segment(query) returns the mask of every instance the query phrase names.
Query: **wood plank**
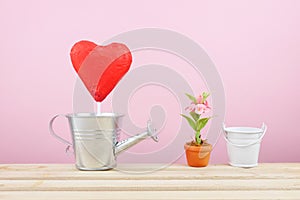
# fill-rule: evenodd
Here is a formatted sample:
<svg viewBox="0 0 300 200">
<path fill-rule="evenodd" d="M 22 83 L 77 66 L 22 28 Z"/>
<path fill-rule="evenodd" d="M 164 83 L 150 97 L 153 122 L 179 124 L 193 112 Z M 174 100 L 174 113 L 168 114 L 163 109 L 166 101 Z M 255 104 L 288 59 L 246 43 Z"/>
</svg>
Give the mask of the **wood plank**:
<svg viewBox="0 0 300 200">
<path fill-rule="evenodd" d="M 80 200 L 87 199 L 91 200 L 100 199 L 124 200 L 147 199 L 147 200 L 154 199 L 164 199 L 162 200 L 178 199 L 182 200 L 183 199 L 191 200 L 200 199 L 213 199 L 220 200 L 218 199 L 230 200 L 237 199 L 244 200 L 242 199 L 263 200 L 277 199 L 288 200 L 299 200 L 300 195 L 300 191 L 291 191 L 271 190 L 269 191 L 171 191 L 167 192 L 147 191 L 134 192 L 130 191 L 86 191 L 80 192 L 76 191 L 70 192 L 66 191 L 60 192 L 56 191 L 52 192 L 45 191 L 29 192 L 0 192 L 0 199 L 3 200 L 49 200 L 67 200 L 65 199 Z"/>
<path fill-rule="evenodd" d="M 164 168 L 159 164 L 119 164 L 116 169 L 122 171 L 149 171 L 153 170 L 160 171 L 158 170 L 169 171 L 198 171 L 200 170 L 209 172 L 216 169 L 220 169 L 228 171 L 241 171 L 246 170 L 259 171 L 264 170 L 262 171 L 275 170 L 300 170 L 300 163 L 260 163 L 257 167 L 251 168 L 240 168 L 234 167 L 227 165 L 210 165 L 204 168 L 195 168 L 180 164 L 168 165 Z M 23 170 L 30 171 L 61 171 L 59 172 L 66 171 L 75 171 L 77 170 L 73 164 L 0 164 L 0 171 L 25 171 Z"/>
<path fill-rule="evenodd" d="M 300 190 L 300 179 L 264 179 L 242 180 L 170 180 L 161 179 L 159 180 L 0 180 L 0 191 L 199 191 L 212 190 L 216 191 L 241 190 Z"/>
<path fill-rule="evenodd" d="M 266 172 L 260 173 L 256 173 L 251 171 L 239 172 L 225 172 L 221 170 L 217 170 L 209 173 L 200 171 L 199 172 L 191 171 L 173 171 L 159 172 L 139 174 L 132 174 L 117 172 L 109 173 L 111 172 L 82 172 L 78 171 L 64 172 L 42 172 L 40 171 L 36 172 L 32 171 L 28 172 L 24 171 L 6 172 L 0 172 L 0 180 L 42 180 L 46 179 L 51 180 L 120 180 L 155 180 L 159 179 L 174 180 L 187 180 L 200 179 L 204 180 L 211 179 L 215 180 L 234 179 L 300 179 L 300 173 L 289 170 L 285 171 L 279 170 L 278 171 L 274 170 Z"/>
<path fill-rule="evenodd" d="M 225 165 L 215 166 L 211 166 L 204 168 L 193 168 L 185 166 L 181 166 L 175 165 L 163 170 L 151 172 L 137 171 L 146 169 L 138 165 L 132 165 L 131 169 L 138 173 L 125 172 L 116 170 L 106 171 L 80 171 L 75 169 L 73 165 L 0 165 L 0 179 L 5 180 L 36 180 L 40 179 L 59 180 L 115 180 L 121 179 L 122 180 L 155 180 L 159 179 L 174 180 L 181 180 L 200 179 L 204 180 L 209 179 L 288 179 L 300 179 L 300 164 L 289 164 L 279 168 L 277 164 L 265 164 L 258 166 L 260 167 L 246 169 L 244 168 L 237 168 Z"/>
<path fill-rule="evenodd" d="M 9 200 L 14 199 L 67 199 L 295 199 L 300 200 L 300 163 L 271 163 L 269 164 L 261 164 L 257 167 L 248 169 L 242 168 L 237 168 L 226 165 L 211 165 L 205 168 L 193 168 L 182 165 L 173 165 L 163 169 L 158 170 L 160 165 L 154 164 L 121 164 L 117 169 L 109 171 L 79 171 L 71 164 L 24 164 L 0 165 L 0 199 L 5 199 Z"/>
</svg>

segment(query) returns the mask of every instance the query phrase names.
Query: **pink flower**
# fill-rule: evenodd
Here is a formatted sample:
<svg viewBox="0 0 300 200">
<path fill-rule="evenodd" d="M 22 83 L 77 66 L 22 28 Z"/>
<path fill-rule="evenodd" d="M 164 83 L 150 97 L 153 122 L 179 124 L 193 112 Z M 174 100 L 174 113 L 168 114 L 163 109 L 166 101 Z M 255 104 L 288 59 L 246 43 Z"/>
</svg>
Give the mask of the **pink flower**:
<svg viewBox="0 0 300 200">
<path fill-rule="evenodd" d="M 212 108 L 208 105 L 208 101 L 205 101 L 203 104 L 209 109 L 210 109 Z"/>
<path fill-rule="evenodd" d="M 209 111 L 210 109 L 210 108 L 207 103 L 205 104 L 197 104 L 195 108 L 195 113 L 200 115 Z"/>
<path fill-rule="evenodd" d="M 200 96 L 197 98 L 197 104 L 201 104 L 203 100 L 203 96 L 202 95 L 198 95 Z"/>
<path fill-rule="evenodd" d="M 194 103 L 190 103 L 192 104 L 184 109 L 190 112 L 194 112 L 196 108 L 196 105 Z"/>
</svg>

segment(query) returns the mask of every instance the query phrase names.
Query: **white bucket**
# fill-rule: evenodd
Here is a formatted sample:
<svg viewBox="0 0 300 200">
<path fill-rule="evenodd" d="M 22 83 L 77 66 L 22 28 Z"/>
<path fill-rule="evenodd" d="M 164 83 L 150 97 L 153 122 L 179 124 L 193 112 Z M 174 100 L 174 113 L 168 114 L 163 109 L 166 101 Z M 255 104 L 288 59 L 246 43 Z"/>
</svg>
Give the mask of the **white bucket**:
<svg viewBox="0 0 300 200">
<path fill-rule="evenodd" d="M 225 127 L 225 123 L 223 126 L 224 133 L 224 137 L 227 143 L 227 150 L 229 158 L 229 164 L 233 166 L 240 167 L 254 167 L 258 165 L 258 160 L 260 148 L 260 143 L 266 132 L 267 128 L 263 122 L 262 128 L 242 127 Z"/>
</svg>

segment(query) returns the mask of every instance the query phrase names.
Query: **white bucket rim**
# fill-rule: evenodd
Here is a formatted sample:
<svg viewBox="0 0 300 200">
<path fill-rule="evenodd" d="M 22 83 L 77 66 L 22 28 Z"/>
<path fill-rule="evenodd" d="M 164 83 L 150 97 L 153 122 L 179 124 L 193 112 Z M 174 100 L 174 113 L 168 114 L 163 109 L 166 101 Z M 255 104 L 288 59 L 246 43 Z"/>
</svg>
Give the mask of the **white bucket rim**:
<svg viewBox="0 0 300 200">
<path fill-rule="evenodd" d="M 264 122 L 262 125 L 262 128 L 260 129 L 261 128 L 243 127 L 227 127 L 226 128 L 225 123 L 223 123 L 224 137 L 227 143 L 237 147 L 246 147 L 251 146 L 255 144 L 260 143 L 266 132 L 267 128 L 267 127 Z M 256 134 L 260 133 L 260 135 L 258 139 L 254 140 L 254 142 L 250 142 L 249 144 L 235 144 L 230 141 L 227 136 L 227 135 L 231 133 L 235 133 L 250 134 Z M 247 130 L 247 132 L 244 131 Z M 250 131 L 251 129 L 252 131 L 252 132 Z M 235 129 L 234 131 L 232 130 Z"/>
<path fill-rule="evenodd" d="M 259 128 L 249 127 L 226 127 L 224 130 L 225 132 L 230 133 L 235 133 L 250 134 L 258 134 L 263 132 L 263 129 Z"/>
</svg>

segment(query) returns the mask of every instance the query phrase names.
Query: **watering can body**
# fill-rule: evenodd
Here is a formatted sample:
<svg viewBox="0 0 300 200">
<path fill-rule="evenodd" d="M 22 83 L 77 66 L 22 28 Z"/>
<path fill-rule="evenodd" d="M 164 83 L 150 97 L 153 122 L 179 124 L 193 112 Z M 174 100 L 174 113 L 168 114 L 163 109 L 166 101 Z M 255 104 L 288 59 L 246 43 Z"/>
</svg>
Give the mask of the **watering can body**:
<svg viewBox="0 0 300 200">
<path fill-rule="evenodd" d="M 72 143 L 62 138 L 55 133 L 53 129 L 53 122 L 59 115 L 52 118 L 49 125 L 49 129 L 51 134 L 61 141 L 73 147 L 76 161 L 76 167 L 81 170 L 106 170 L 114 168 L 116 165 L 116 156 L 125 150 L 145 139 L 151 136 L 156 141 L 158 141 L 156 136 L 154 136 L 155 132 L 151 125 L 150 121 L 148 122 L 146 131 L 142 133 L 133 136 L 123 141 L 118 141 L 119 121 L 122 115 L 111 113 L 102 113 L 99 115 L 92 113 L 78 113 L 74 114 L 63 115 L 68 118 L 68 119 L 72 136 Z"/>
</svg>

